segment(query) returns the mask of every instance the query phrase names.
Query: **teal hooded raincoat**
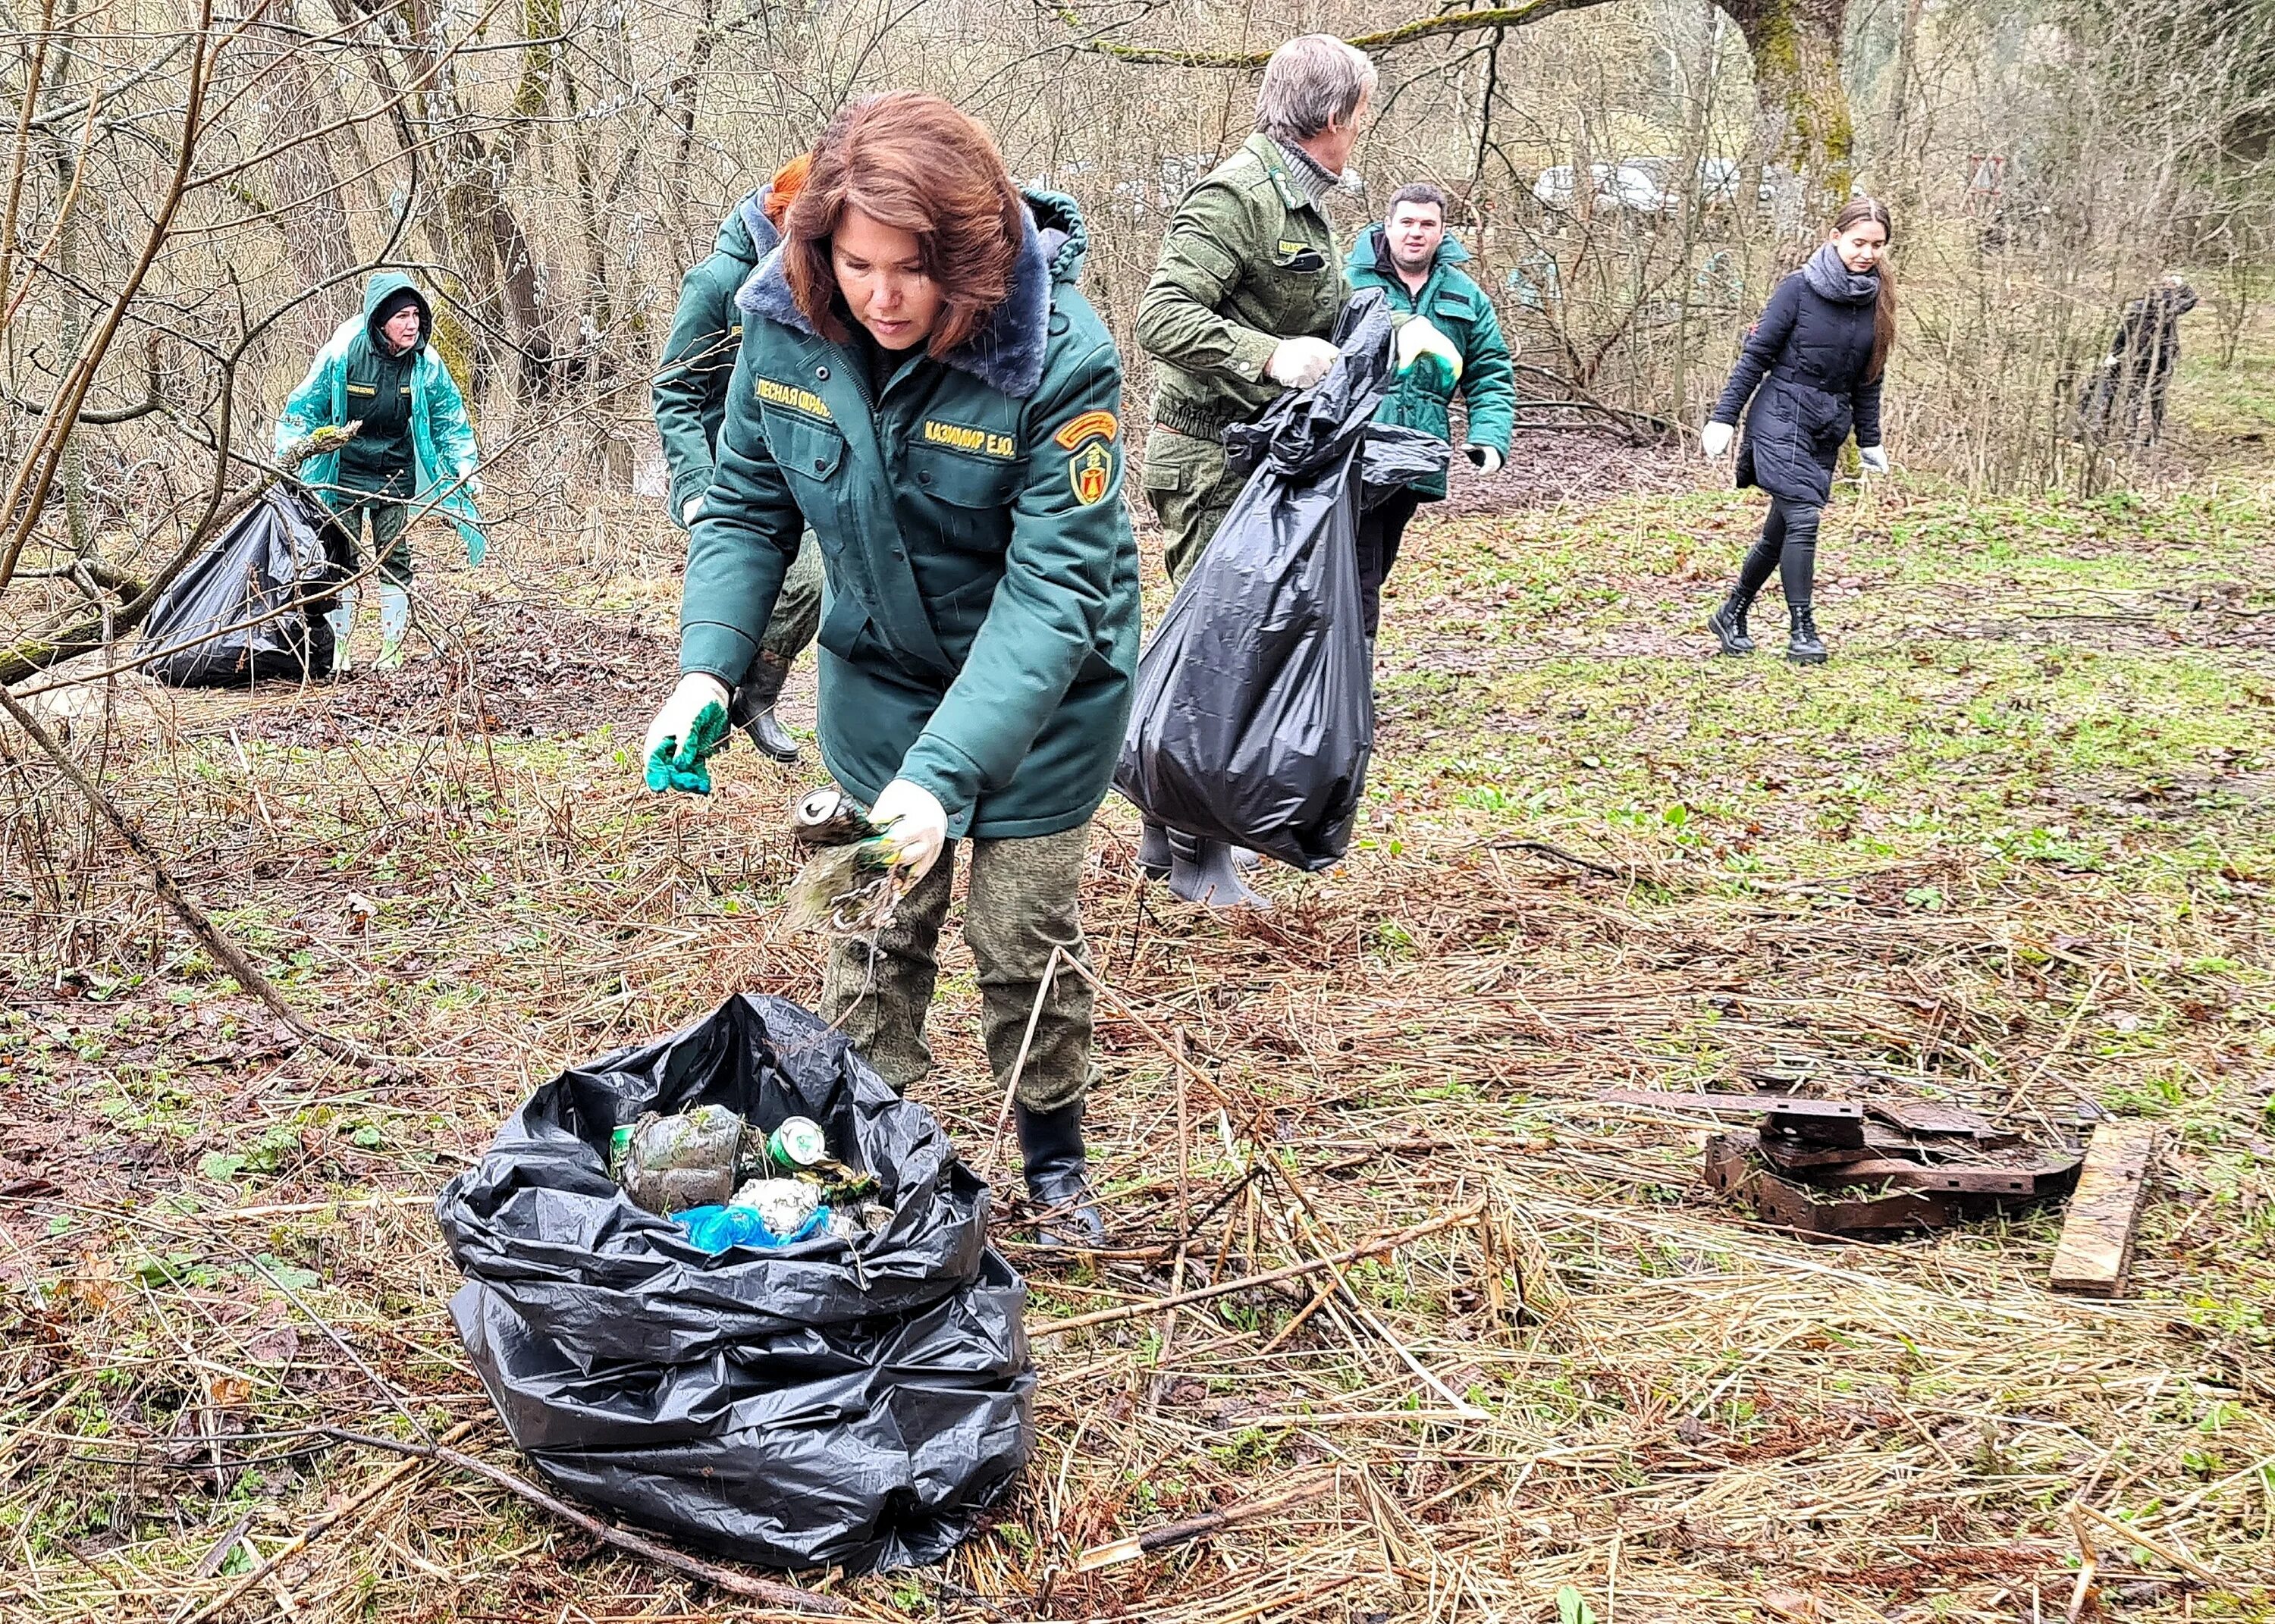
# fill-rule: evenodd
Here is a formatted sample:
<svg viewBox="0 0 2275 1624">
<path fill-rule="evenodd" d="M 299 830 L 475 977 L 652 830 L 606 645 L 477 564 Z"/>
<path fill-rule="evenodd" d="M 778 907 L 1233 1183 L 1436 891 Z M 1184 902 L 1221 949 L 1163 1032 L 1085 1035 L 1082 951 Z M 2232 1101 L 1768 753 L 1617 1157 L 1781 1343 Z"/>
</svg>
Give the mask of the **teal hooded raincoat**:
<svg viewBox="0 0 2275 1624">
<path fill-rule="evenodd" d="M 408 290 L 418 298 L 423 332 L 412 372 L 412 434 L 414 469 L 412 516 L 439 510 L 452 521 L 467 548 L 470 563 L 480 563 L 487 548 L 473 496 L 479 450 L 462 395 L 432 343 L 432 308 L 408 276 L 397 272 L 380 272 L 367 280 L 361 314 L 343 323 L 318 352 L 306 377 L 288 399 L 277 422 L 275 442 L 277 456 L 318 428 L 340 427 L 353 419 L 346 397 L 351 351 L 359 338 L 376 344 L 368 329 L 382 303 L 398 290 Z M 297 476 L 336 508 L 351 505 L 365 495 L 336 485 L 339 456 L 331 452 L 307 459 Z"/>
</svg>

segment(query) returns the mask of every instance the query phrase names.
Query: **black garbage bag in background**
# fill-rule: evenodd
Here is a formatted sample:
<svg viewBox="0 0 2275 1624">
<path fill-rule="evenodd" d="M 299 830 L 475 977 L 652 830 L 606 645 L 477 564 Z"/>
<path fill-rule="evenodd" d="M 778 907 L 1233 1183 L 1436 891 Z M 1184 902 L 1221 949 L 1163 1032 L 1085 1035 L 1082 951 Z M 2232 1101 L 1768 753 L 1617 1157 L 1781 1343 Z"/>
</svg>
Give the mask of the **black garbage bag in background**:
<svg viewBox="0 0 2275 1624">
<path fill-rule="evenodd" d="M 988 1189 L 964 1167 L 931 1113 L 896 1094 L 820 1019 L 786 1001 L 744 994 L 679 1032 L 574 1069 L 543 1084 L 508 1122 L 479 1165 L 452 1179 L 437 1197 L 437 1222 L 466 1281 L 450 1306 L 463 1342 L 514 1441 L 556 1488 L 689 1543 L 761 1566 L 876 1571 L 941 1560 L 1002 1494 L 1032 1452 L 1034 1378 L 1024 1329 L 1024 1283 L 986 1241 Z M 767 1129 L 797 1114 L 820 1123 L 834 1155 L 876 1176 L 892 1220 L 881 1231 L 851 1245 L 825 1235 L 776 1249 L 703 1253 L 673 1220 L 638 1209 L 606 1172 L 606 1146 L 615 1126 L 715 1102 Z"/>
<path fill-rule="evenodd" d="M 1318 387 L 1281 397 L 1258 422 L 1226 430 L 1228 465 L 1253 472 L 1145 647 L 1115 785 L 1151 820 L 1194 836 L 1248 847 L 1307 871 L 1329 867 L 1347 851 L 1371 754 L 1374 714 L 1355 554 L 1357 515 L 1411 480 L 1446 468 L 1450 448 L 1421 432 L 1370 421 L 1390 381 L 1393 314 L 1379 291 L 1364 291 L 1343 309 L 1334 338 L 1342 355 Z"/>
<path fill-rule="evenodd" d="M 351 571 L 351 549 L 344 532 L 320 498 L 302 487 L 282 481 L 267 490 L 163 593 L 145 623 L 141 642 L 143 668 L 156 680 L 177 686 L 241 685 L 265 676 L 321 676 L 330 674 L 334 658 L 333 635 L 324 616 L 336 588 Z"/>
</svg>

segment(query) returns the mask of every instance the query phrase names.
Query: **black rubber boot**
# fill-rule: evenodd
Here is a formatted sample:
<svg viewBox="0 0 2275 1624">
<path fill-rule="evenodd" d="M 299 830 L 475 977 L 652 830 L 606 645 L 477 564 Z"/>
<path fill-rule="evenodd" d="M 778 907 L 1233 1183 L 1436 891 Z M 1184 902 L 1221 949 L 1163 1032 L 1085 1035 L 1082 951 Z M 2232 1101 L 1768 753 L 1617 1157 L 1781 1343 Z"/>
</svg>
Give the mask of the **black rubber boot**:
<svg viewBox="0 0 2275 1624">
<path fill-rule="evenodd" d="M 1791 629 L 1787 656 L 1794 663 L 1816 664 L 1826 662 L 1827 652 L 1815 628 L 1811 606 L 1804 603 L 1791 608 Z"/>
<path fill-rule="evenodd" d="M 1047 1246 L 1095 1248 L 1104 1241 L 1104 1228 L 1087 1176 L 1086 1155 L 1082 1133 L 1084 1106 L 1080 1100 L 1047 1114 L 1032 1113 L 1024 1106 L 1015 1106 L 1015 1120 L 1029 1197 L 1044 1212 L 1039 1223 L 1039 1239 Z"/>
<path fill-rule="evenodd" d="M 1157 882 L 1167 880 L 1171 871 L 1172 855 L 1169 833 L 1165 826 L 1147 821 L 1143 824 L 1137 857 L 1138 867 L 1146 880 Z"/>
<path fill-rule="evenodd" d="M 1173 832 L 1169 838 L 1173 861 L 1168 882 L 1171 892 L 1184 901 L 1221 910 L 1246 907 L 1266 911 L 1272 907 L 1269 900 L 1246 885 L 1233 861 L 1232 848 L 1224 842 L 1198 840 Z"/>
<path fill-rule="evenodd" d="M 1747 620 L 1751 600 L 1744 594 L 1742 587 L 1733 587 L 1724 601 L 1710 616 L 1709 626 L 1718 638 L 1722 653 L 1726 655 L 1742 655 L 1755 651 L 1757 645 L 1749 633 Z"/>
<path fill-rule="evenodd" d="M 763 651 L 752 663 L 743 684 L 733 697 L 729 721 L 744 731 L 759 752 L 779 762 L 791 765 L 799 759 L 799 744 L 776 718 L 774 708 L 790 674 L 790 662 Z"/>
</svg>

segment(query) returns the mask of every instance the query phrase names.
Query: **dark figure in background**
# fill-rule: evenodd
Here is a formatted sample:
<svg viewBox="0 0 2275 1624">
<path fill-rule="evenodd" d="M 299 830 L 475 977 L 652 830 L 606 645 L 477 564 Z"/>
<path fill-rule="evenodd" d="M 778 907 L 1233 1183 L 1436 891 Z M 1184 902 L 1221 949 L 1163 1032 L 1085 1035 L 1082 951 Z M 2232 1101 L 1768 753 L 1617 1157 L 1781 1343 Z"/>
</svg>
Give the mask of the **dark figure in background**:
<svg viewBox="0 0 2275 1624">
<path fill-rule="evenodd" d="M 2081 406 L 2081 434 L 2089 440 L 2109 441 L 2145 448 L 2160 439 L 2165 416 L 2168 386 L 2180 353 L 2179 321 L 2199 303 L 2197 294 L 2175 274 L 2127 305 L 2119 328 Z"/>
<path fill-rule="evenodd" d="M 1790 621 L 1788 658 L 1798 663 L 1822 663 L 1827 656 L 1813 621 L 1813 577 L 1818 530 L 1840 447 L 1854 429 L 1863 465 L 1877 475 L 1889 471 L 1880 428 L 1882 381 L 1894 332 L 1895 295 L 1884 258 L 1893 233 L 1889 211 L 1877 200 L 1859 197 L 1842 207 L 1827 241 L 1773 292 L 1702 434 L 1702 447 L 1709 460 L 1719 460 L 1745 412 L 1745 434 L 1737 457 L 1737 485 L 1765 489 L 1772 500 L 1759 539 L 1742 562 L 1739 579 L 1709 621 L 1725 654 L 1752 652 L 1746 619 L 1754 599 L 1773 572 L 1780 574 Z"/>
<path fill-rule="evenodd" d="M 669 505 L 671 517 L 683 529 L 691 529 L 713 478 L 717 441 L 744 326 L 735 297 L 757 267 L 779 244 L 782 221 L 808 170 L 811 155 L 800 155 L 737 205 L 722 222 L 712 254 L 686 272 L 669 336 L 651 388 L 655 417 L 670 478 Z M 775 716 L 775 706 L 797 654 L 814 641 L 821 613 L 823 571 L 819 548 L 809 530 L 787 575 L 760 646 L 733 695 L 729 718 L 763 754 L 785 764 L 797 762 L 799 745 Z"/>
</svg>

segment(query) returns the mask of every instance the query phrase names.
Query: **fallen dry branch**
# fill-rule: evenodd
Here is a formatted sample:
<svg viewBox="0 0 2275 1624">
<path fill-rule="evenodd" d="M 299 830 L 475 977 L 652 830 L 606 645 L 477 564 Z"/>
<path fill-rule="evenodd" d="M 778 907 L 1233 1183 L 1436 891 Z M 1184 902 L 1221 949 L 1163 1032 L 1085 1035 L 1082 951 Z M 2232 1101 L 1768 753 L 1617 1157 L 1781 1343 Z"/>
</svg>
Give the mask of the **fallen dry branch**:
<svg viewBox="0 0 2275 1624">
<path fill-rule="evenodd" d="M 594 1539 L 725 1592 L 774 1606 L 826 1616 L 851 1616 L 855 1610 L 842 1601 L 792 1585 L 757 1578 L 708 1563 L 640 1536 L 617 1529 L 554 1497 L 511 1472 L 442 1445 L 428 1446 L 328 1426 L 321 1431 L 344 1442 L 399 1453 L 422 1461 L 442 1464 L 474 1475 L 565 1521 Z"/>
<path fill-rule="evenodd" d="M 0 685 L 0 706 L 49 759 L 143 863 L 160 897 L 241 987 L 252 993 L 295 1034 L 312 1046 L 349 1064 L 377 1069 L 386 1065 L 382 1057 L 355 1040 L 315 1026 L 299 1013 L 243 952 L 180 887 L 162 858 L 132 819 L 90 778 L 42 722 L 16 699 L 4 685 Z"/>
<path fill-rule="evenodd" d="M 316 1517 L 299 1534 L 241 1575 L 227 1590 L 185 1616 L 178 1615 L 174 1624 L 201 1624 L 219 1614 L 345 1519 L 351 1517 L 397 1485 L 425 1472 L 433 1462 L 427 1458 L 400 1462 L 352 1497 Z M 246 1531 L 246 1522 L 239 1522 L 224 1543 L 218 1543 L 209 1559 L 215 1567 Z M 441 1445 L 460 1441 L 472 1431 L 473 1423 L 462 1423 L 443 1434 Z"/>
<path fill-rule="evenodd" d="M 1213 1513 L 1173 1523 L 1085 1552 L 1075 1563 L 1075 1572 L 1087 1572 L 1122 1563 L 1221 1531 L 1231 1527 L 1311 1503 L 1334 1490 L 1338 1479 L 1332 1475 L 1277 1492 L 1247 1500 Z"/>
</svg>

